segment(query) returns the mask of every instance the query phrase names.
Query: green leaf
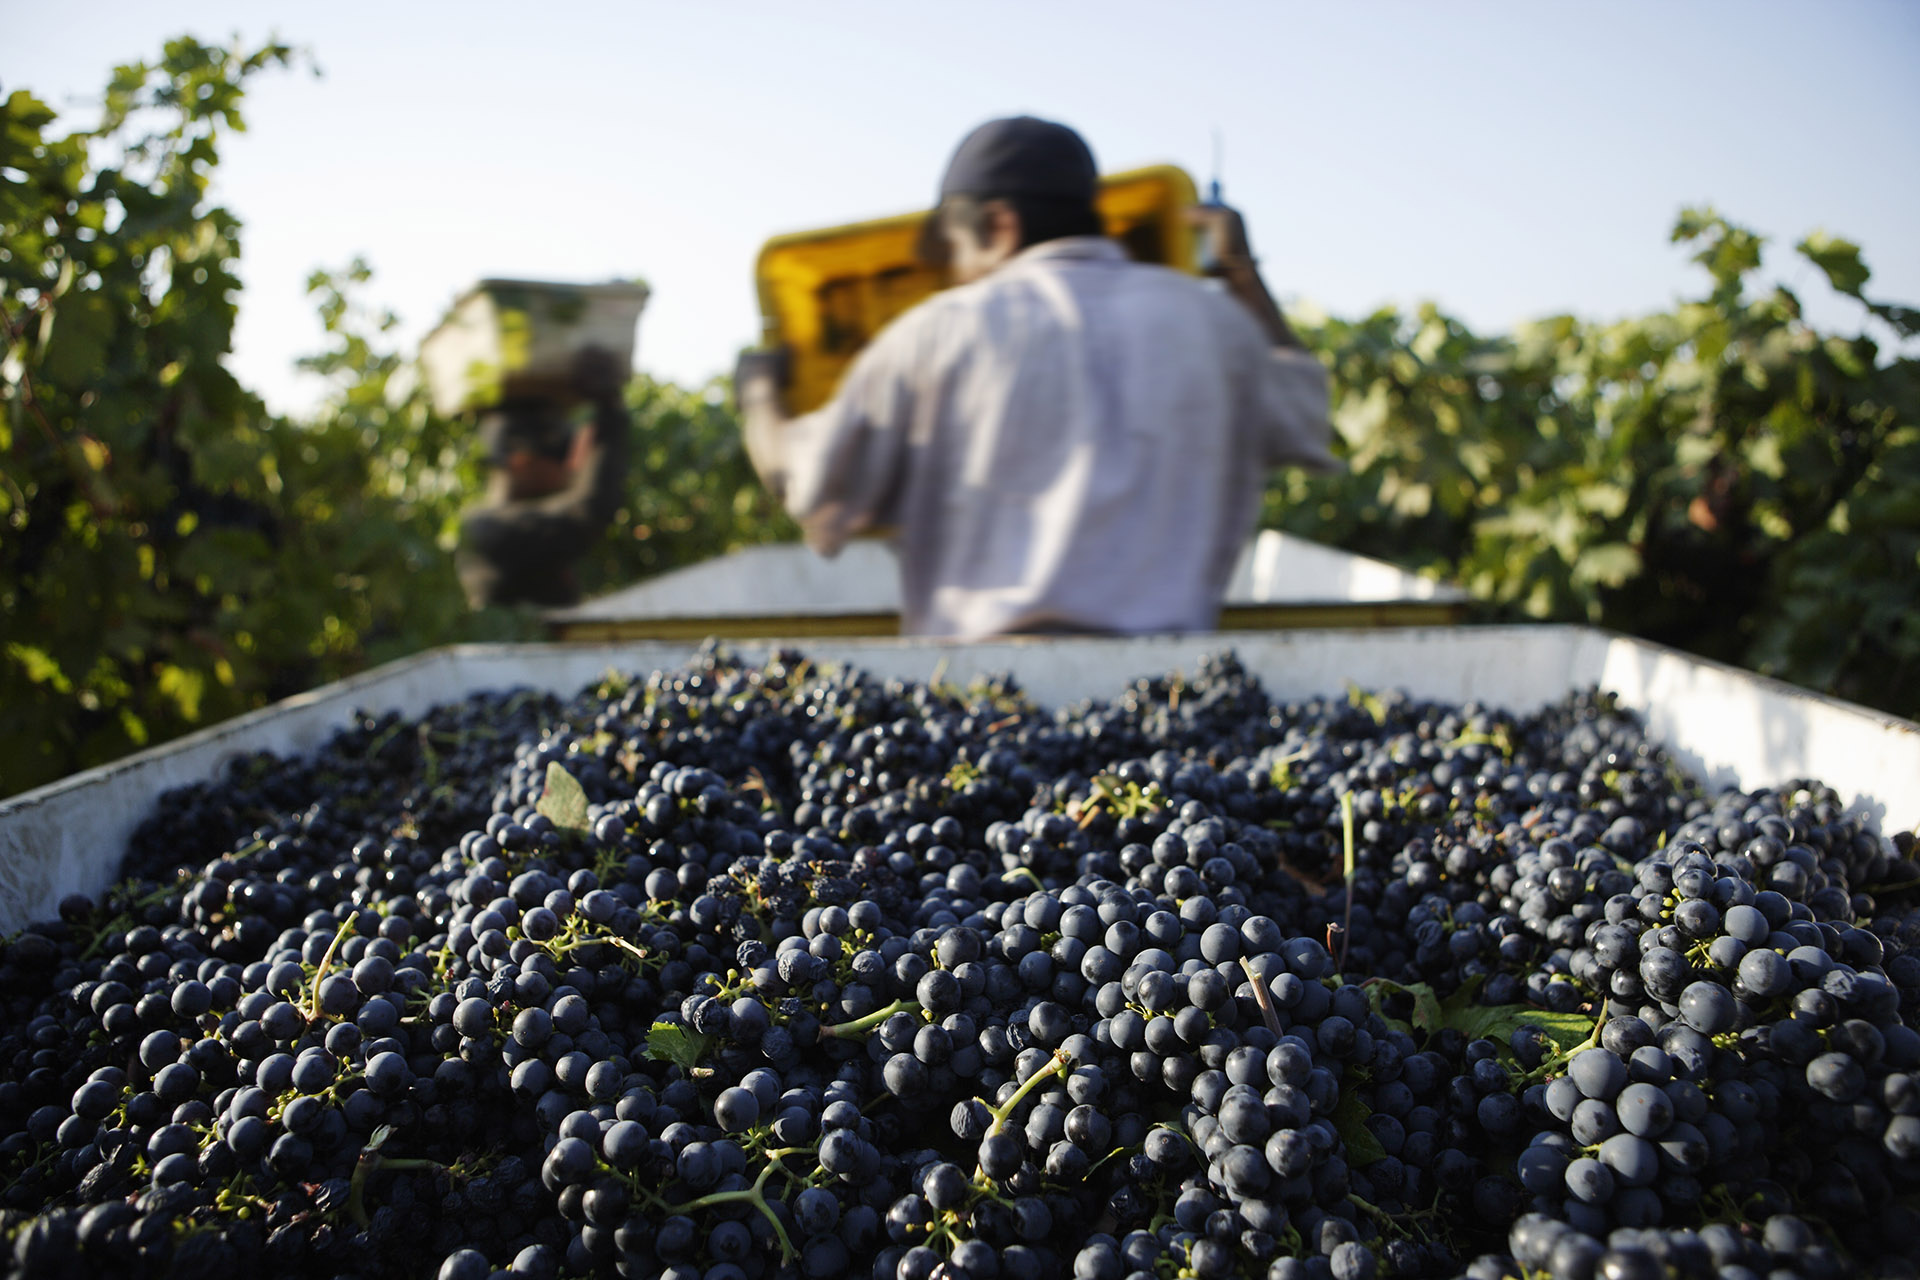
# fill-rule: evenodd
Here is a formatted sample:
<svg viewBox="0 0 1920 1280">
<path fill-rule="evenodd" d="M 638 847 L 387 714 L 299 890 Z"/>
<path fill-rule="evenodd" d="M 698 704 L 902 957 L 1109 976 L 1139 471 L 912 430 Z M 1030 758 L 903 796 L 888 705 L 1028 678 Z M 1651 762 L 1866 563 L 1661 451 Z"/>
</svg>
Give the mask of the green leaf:
<svg viewBox="0 0 1920 1280">
<path fill-rule="evenodd" d="M 1573 580 L 1579 584 L 1599 584 L 1612 587 L 1619 586 L 1640 572 L 1641 556 L 1632 546 L 1621 542 L 1610 542 L 1589 548 L 1581 553 L 1573 568 Z"/>
<path fill-rule="evenodd" d="M 1516 1029 L 1528 1025 L 1538 1027 L 1561 1053 L 1591 1038 L 1594 1026 L 1593 1017 L 1576 1013 L 1561 1013 L 1543 1010 L 1520 1004 L 1503 1005 L 1470 1005 L 1448 1011 L 1445 1025 L 1460 1031 L 1470 1039 L 1485 1038 L 1505 1047 Z"/>
<path fill-rule="evenodd" d="M 1438 1029 L 1445 1023 L 1441 1004 L 1433 988 L 1427 983 L 1400 984 L 1387 979 L 1378 978 L 1367 981 L 1364 985 L 1374 1011 L 1383 1013 L 1384 998 L 1390 994 L 1399 993 L 1411 996 L 1414 1002 L 1410 1023 L 1400 1023 L 1404 1029 L 1430 1032 Z M 1389 1022 L 1398 1023 L 1397 1019 L 1388 1018 Z"/>
<path fill-rule="evenodd" d="M 5 650 L 7 656 L 24 669 L 27 679 L 38 684 L 46 684 L 62 694 L 72 692 L 72 683 L 62 670 L 58 661 L 43 649 L 16 642 L 9 642 Z"/>
<path fill-rule="evenodd" d="M 1438 1029 L 1443 1021 L 1440 1001 L 1430 985 L 1419 983 L 1410 988 L 1415 998 L 1413 1025 L 1416 1029 L 1430 1031 Z"/>
<path fill-rule="evenodd" d="M 1904 338 L 1920 337 L 1920 309 L 1897 304 L 1869 303 L 1868 310 L 1886 323 Z"/>
<path fill-rule="evenodd" d="M 585 831 L 588 827 L 588 802 L 585 792 L 571 774 L 557 762 L 549 762 L 544 790 L 536 805 L 536 811 L 547 817 L 558 829 Z"/>
<path fill-rule="evenodd" d="M 1821 231 L 1815 231 L 1802 240 L 1797 247 L 1800 253 L 1820 268 L 1837 291 L 1857 298 L 1871 273 L 1862 260 L 1859 246 Z"/>
<path fill-rule="evenodd" d="M 1587 1042 L 1593 1035 L 1595 1019 L 1586 1015 L 1539 1010 L 1527 1010 L 1525 1015 L 1516 1020 L 1516 1026 L 1533 1026 L 1542 1031 L 1562 1055 Z"/>
<path fill-rule="evenodd" d="M 77 394 L 99 375 L 118 322 L 110 303 L 97 293 L 83 292 L 63 299 L 48 312 L 47 338 L 38 373 L 44 379 Z"/>
<path fill-rule="evenodd" d="M 1365 1124 L 1370 1112 L 1356 1090 L 1349 1089 L 1343 1092 L 1332 1116 L 1336 1129 L 1346 1146 L 1348 1162 L 1355 1167 L 1363 1167 L 1383 1159 L 1387 1153 Z"/>
<path fill-rule="evenodd" d="M 643 1050 L 644 1056 L 651 1060 L 673 1063 L 690 1072 L 699 1064 L 711 1042 L 711 1037 L 705 1036 L 677 1023 L 655 1022 L 650 1028 Z"/>
<path fill-rule="evenodd" d="M 1478 1007 L 1478 994 L 1485 981 L 1485 975 L 1476 975 L 1467 979 L 1441 1003 L 1442 1025 L 1454 1025 L 1452 1020 Z"/>
</svg>

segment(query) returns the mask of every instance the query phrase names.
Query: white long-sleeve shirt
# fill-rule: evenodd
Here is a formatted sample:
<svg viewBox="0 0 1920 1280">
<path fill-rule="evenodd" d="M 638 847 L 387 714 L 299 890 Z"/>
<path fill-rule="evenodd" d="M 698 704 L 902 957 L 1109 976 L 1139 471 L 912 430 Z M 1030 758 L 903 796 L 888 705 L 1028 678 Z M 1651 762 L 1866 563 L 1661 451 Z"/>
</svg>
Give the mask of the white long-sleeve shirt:
<svg viewBox="0 0 1920 1280">
<path fill-rule="evenodd" d="M 978 281 L 940 293 L 893 321 L 856 359 L 831 403 L 787 426 L 783 443 L 787 505 L 815 549 L 831 556 L 853 535 L 891 527 L 900 565 L 904 632 L 967 638 L 1021 631 L 1088 630 L 1136 633 L 1211 629 L 1238 552 L 1255 523 L 1268 469 L 1285 463 L 1329 469 L 1326 372 L 1310 353 L 1274 348 L 1239 302 L 1174 270 L 1134 263 L 1110 239 L 1079 236 L 1033 245 Z"/>
</svg>

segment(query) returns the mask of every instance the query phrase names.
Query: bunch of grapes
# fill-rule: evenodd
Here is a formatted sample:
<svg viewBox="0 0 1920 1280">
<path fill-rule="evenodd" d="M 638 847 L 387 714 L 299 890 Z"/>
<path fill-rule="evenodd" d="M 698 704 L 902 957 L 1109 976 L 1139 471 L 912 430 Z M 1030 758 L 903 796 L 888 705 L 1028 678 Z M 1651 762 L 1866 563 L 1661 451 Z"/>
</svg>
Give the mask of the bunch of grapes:
<svg viewBox="0 0 1920 1280">
<path fill-rule="evenodd" d="M 217 779 L 162 796 L 127 853 L 122 884 L 6 941 L 0 964 L 0 1223 L 8 1275 L 202 1276 L 227 1267 L 327 1277 L 1009 1280 L 1318 1280 L 1908 1275 L 1920 1224 L 1920 875 L 1908 836 L 1883 840 L 1816 782 L 1709 795 L 1604 696 L 1589 692 L 1529 715 L 1358 691 L 1280 704 L 1230 655 L 1048 713 L 1005 678 L 964 687 L 889 681 L 781 651 L 756 667 L 709 649 L 685 670 L 601 681 L 568 701 L 524 691 L 479 695 L 416 720 L 364 716 L 308 759 L 245 758 Z"/>
</svg>

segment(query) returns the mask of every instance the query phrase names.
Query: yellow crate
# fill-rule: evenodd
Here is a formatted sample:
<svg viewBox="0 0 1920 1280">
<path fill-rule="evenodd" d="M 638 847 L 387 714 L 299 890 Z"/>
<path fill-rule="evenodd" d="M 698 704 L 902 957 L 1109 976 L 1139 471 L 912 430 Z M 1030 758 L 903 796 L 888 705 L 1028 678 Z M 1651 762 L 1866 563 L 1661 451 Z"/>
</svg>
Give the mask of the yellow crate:
<svg viewBox="0 0 1920 1280">
<path fill-rule="evenodd" d="M 828 401 L 852 358 L 894 317 L 948 284 L 945 273 L 922 265 L 915 251 L 926 212 L 922 212 L 776 237 L 765 243 L 757 259 L 756 278 L 766 345 L 785 345 L 791 353 L 791 380 L 786 396 L 790 412 L 805 413 Z M 1193 180 L 1179 167 L 1166 164 L 1103 177 L 1096 201 L 1108 235 L 1121 242 L 1136 259 L 1197 272 L 1195 238 L 1183 215 L 1198 200 Z"/>
</svg>

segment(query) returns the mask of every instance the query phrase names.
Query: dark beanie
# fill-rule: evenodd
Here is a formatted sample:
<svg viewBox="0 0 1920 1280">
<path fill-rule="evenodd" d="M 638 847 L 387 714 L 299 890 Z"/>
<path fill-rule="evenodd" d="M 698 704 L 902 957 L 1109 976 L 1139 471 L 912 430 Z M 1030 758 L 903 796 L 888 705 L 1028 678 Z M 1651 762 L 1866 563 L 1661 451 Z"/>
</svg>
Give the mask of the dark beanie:
<svg viewBox="0 0 1920 1280">
<path fill-rule="evenodd" d="M 1064 125 L 1027 116 L 991 120 L 975 128 L 959 145 L 948 164 L 939 189 L 940 200 L 955 196 L 995 197 L 1022 196 L 1091 203 L 1097 190 L 1097 170 L 1092 152 L 1077 132 Z"/>
</svg>

